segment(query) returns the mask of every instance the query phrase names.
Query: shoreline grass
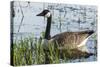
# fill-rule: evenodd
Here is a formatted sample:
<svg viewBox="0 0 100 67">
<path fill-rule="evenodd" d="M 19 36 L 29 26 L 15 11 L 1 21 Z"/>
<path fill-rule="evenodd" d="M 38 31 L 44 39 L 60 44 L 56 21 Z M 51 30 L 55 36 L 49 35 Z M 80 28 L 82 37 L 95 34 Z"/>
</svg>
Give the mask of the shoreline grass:
<svg viewBox="0 0 100 67">
<path fill-rule="evenodd" d="M 34 38 L 30 37 L 32 38 L 29 37 L 29 38 L 22 39 L 17 42 L 16 40 L 13 44 L 14 46 L 13 51 L 14 49 L 14 55 L 13 59 L 14 63 L 14 66 L 25 65 L 40 64 L 46 64 L 44 63 L 48 62 L 46 58 L 47 56 L 49 59 L 49 64 L 53 64 L 60 63 L 60 61 L 58 49 L 55 49 L 53 45 L 51 44 L 49 44 L 48 50 L 44 50 L 44 49 L 41 43 L 41 39 L 39 40 L 36 39 L 35 41 Z"/>
<path fill-rule="evenodd" d="M 74 57 L 71 57 L 72 52 L 74 54 L 75 53 L 74 50 L 72 51 L 66 49 L 66 50 L 59 51 L 59 49 L 57 48 L 55 48 L 55 44 L 51 43 L 52 44 L 48 44 L 48 48 L 47 49 L 49 50 L 45 50 L 41 43 L 42 42 L 42 38 L 38 39 L 36 39 L 33 37 L 29 37 L 25 38 L 20 38 L 22 39 L 18 41 L 14 41 L 13 43 L 14 47 L 13 46 L 14 54 L 13 60 L 14 62 L 13 61 L 14 66 L 18 66 L 29 65 L 44 64 L 52 64 L 65 63 L 70 59 L 74 59 Z M 64 62 L 61 61 L 62 59 L 63 61 Z M 57 47 L 59 47 L 58 45 Z M 76 56 L 78 56 L 77 54 Z M 61 52 L 63 53 L 60 53 Z"/>
</svg>

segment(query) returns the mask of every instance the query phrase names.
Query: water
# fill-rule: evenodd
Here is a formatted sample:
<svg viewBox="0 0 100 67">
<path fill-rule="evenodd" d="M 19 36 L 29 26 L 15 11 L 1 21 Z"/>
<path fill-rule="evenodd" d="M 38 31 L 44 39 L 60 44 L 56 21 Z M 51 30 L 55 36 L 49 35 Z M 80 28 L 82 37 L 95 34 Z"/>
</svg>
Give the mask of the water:
<svg viewBox="0 0 100 67">
<path fill-rule="evenodd" d="M 22 37 L 24 38 L 29 36 L 33 34 L 34 34 L 35 37 L 38 38 L 41 36 L 41 32 L 45 31 L 46 25 L 46 18 L 42 17 L 35 16 L 39 13 L 44 9 L 45 9 L 45 8 L 50 10 L 53 16 L 52 19 L 51 32 L 51 36 L 53 36 L 61 32 L 70 31 L 78 31 L 91 30 L 95 30 L 96 32 L 97 20 L 97 7 L 95 6 L 79 5 L 63 4 L 59 4 L 43 3 L 36 3 L 20 2 L 16 2 L 14 3 L 14 7 L 15 15 L 13 24 L 14 26 L 14 38 L 15 40 L 17 36 L 17 39 L 21 39 L 19 38 Z M 87 43 L 87 44 L 89 51 L 94 52 L 94 45 L 96 45 L 94 40 L 93 41 L 89 40 Z M 86 59 L 84 60 L 88 61 L 92 61 L 97 59 L 93 59 L 97 56 L 93 56 Z M 22 16 L 21 9 L 22 9 L 24 16 L 20 29 L 19 28 L 21 22 Z M 72 61 L 75 62 L 73 61 L 77 62 L 79 60 L 77 59 L 75 60 Z M 80 21 L 80 24 L 77 22 Z M 90 50 L 91 45 L 92 47 Z M 21 7 L 19 6 L 20 4 L 21 6 Z"/>
</svg>

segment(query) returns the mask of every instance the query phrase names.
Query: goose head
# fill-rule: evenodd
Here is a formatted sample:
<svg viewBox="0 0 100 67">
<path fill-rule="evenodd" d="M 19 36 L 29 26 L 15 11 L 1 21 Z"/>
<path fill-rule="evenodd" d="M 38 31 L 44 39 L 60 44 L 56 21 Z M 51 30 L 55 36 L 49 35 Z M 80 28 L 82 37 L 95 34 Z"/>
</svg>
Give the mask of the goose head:
<svg viewBox="0 0 100 67">
<path fill-rule="evenodd" d="M 36 15 L 38 16 L 43 16 L 49 18 L 51 15 L 50 11 L 45 9 L 46 10 L 44 10 L 40 13 Z"/>
<path fill-rule="evenodd" d="M 50 35 L 51 24 L 52 20 L 52 16 L 50 11 L 46 9 L 44 10 L 35 16 L 40 16 L 48 18 L 47 19 L 47 23 L 45 33 L 44 39 L 50 40 L 51 36 Z"/>
</svg>

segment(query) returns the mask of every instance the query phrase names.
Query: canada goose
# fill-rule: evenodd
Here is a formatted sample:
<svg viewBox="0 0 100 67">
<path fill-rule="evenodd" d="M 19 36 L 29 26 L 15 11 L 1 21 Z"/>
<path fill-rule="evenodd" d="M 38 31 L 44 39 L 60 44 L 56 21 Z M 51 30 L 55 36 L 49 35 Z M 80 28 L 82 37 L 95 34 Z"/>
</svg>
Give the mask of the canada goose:
<svg viewBox="0 0 100 67">
<path fill-rule="evenodd" d="M 76 52 L 77 56 L 80 55 L 78 53 L 82 54 L 80 53 L 84 54 L 82 53 L 88 54 L 88 56 L 92 55 L 93 54 L 88 52 L 90 51 L 87 50 L 85 45 L 89 37 L 90 38 L 94 32 L 93 30 L 86 31 L 76 32 L 64 32 L 56 35 L 52 37 L 50 36 L 50 32 L 52 17 L 52 15 L 50 11 L 46 9 L 47 10 L 44 10 L 40 13 L 36 15 L 39 16 L 43 16 L 47 18 L 47 24 L 44 38 L 44 43 L 46 43 L 50 41 L 51 42 L 57 42 L 59 46 L 59 50 L 68 49 L 73 50 L 71 51 L 75 51 L 73 52 L 74 54 L 76 50 L 77 54 Z M 47 46 L 47 44 L 44 45 Z"/>
</svg>

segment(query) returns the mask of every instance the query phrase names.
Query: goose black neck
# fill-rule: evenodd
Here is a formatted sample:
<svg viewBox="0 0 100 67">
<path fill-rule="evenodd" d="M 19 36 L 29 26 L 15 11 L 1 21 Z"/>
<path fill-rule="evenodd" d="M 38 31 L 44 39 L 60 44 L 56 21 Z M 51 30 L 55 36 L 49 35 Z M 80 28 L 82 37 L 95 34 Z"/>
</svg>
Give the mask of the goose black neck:
<svg viewBox="0 0 100 67">
<path fill-rule="evenodd" d="M 52 14 L 51 16 L 47 18 L 47 24 L 45 33 L 45 37 L 44 38 L 48 40 L 50 39 L 50 32 L 51 26 Z"/>
</svg>

